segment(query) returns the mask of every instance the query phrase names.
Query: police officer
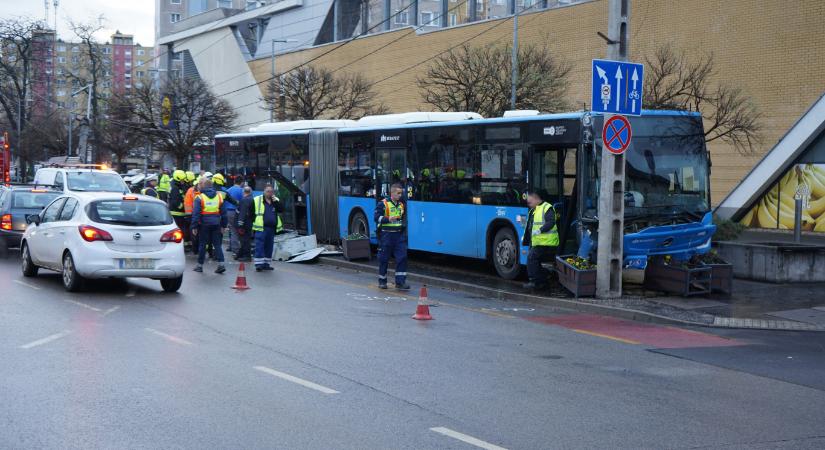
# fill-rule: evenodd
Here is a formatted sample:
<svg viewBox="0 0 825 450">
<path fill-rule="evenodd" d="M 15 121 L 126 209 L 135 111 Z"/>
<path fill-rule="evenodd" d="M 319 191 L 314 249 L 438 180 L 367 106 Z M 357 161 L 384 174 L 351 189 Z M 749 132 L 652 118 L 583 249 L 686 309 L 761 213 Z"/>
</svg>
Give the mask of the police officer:
<svg viewBox="0 0 825 450">
<path fill-rule="evenodd" d="M 198 264 L 193 271 L 202 272 L 208 245 L 210 245 L 214 251 L 218 266 L 214 273 L 225 273 L 224 256 L 222 249 L 222 237 L 227 225 L 226 205 L 222 197 L 213 187 L 212 180 L 203 180 L 201 191 L 195 198 L 194 202 L 192 220 L 192 234 L 198 237 L 199 244 L 198 253 Z"/>
<path fill-rule="evenodd" d="M 530 192 L 527 197 L 527 204 L 530 209 L 525 233 L 522 244 L 530 247 L 527 260 L 527 267 L 529 282 L 523 286 L 529 289 L 540 289 L 546 287 L 548 274 L 541 264 L 545 261 L 550 260 L 557 251 L 559 244 L 559 240 L 556 211 L 550 203 L 544 202 L 539 192 Z"/>
<path fill-rule="evenodd" d="M 410 286 L 406 282 L 407 250 L 406 215 L 406 205 L 402 198 L 404 191 L 402 186 L 398 183 L 391 185 L 389 198 L 384 199 L 376 205 L 375 216 L 375 222 L 378 226 L 379 238 L 379 288 L 387 289 L 387 270 L 390 257 L 394 257 L 396 262 L 395 287 L 400 290 L 409 290 Z"/>
<path fill-rule="evenodd" d="M 159 198 L 164 201 L 168 201 L 168 197 L 171 190 L 171 180 L 168 169 L 163 169 L 158 182 L 156 190 L 159 195 Z"/>
<path fill-rule="evenodd" d="M 159 193 L 157 186 L 157 177 L 153 175 L 146 179 L 145 183 L 145 187 L 141 190 L 140 194 L 158 198 L 160 198 Z"/>
<path fill-rule="evenodd" d="M 255 240 L 254 261 L 257 272 L 274 269 L 270 264 L 273 255 L 275 234 L 283 230 L 282 223 L 278 213 L 282 211 L 279 200 L 274 194 L 274 190 L 271 184 L 266 184 L 263 195 L 257 196 L 253 199 L 251 214 L 245 213 L 249 217 L 253 217 L 252 230 L 255 235 Z"/>
<path fill-rule="evenodd" d="M 227 213 L 230 248 L 230 252 L 236 252 L 239 245 L 235 224 L 237 220 L 237 209 L 239 202 L 235 197 L 230 196 L 226 188 L 225 189 L 226 179 L 222 174 L 217 173 L 212 176 L 211 180 L 218 194 L 222 196 L 222 200 L 227 203 L 226 207 Z"/>
</svg>

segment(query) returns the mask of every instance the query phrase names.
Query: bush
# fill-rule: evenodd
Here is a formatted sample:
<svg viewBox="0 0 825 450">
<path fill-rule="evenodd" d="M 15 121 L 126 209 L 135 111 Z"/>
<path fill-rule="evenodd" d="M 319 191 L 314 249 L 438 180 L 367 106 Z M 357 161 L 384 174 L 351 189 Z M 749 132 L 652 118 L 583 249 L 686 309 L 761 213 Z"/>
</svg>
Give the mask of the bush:
<svg viewBox="0 0 825 450">
<path fill-rule="evenodd" d="M 715 215 L 713 220 L 717 227 L 717 229 L 713 237 L 713 241 L 727 241 L 736 240 L 742 232 L 747 227 L 741 223 L 725 219 L 722 219 Z"/>
</svg>

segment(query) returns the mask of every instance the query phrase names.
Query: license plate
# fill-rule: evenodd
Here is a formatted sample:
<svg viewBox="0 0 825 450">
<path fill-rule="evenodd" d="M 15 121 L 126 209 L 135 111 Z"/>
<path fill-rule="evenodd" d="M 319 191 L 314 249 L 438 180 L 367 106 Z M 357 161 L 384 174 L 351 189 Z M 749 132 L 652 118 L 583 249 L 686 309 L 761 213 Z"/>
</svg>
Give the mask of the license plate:
<svg viewBox="0 0 825 450">
<path fill-rule="evenodd" d="M 131 258 L 129 259 L 119 259 L 119 265 L 120 269 L 148 269 L 150 270 L 155 268 L 155 259 L 137 258 Z"/>
</svg>

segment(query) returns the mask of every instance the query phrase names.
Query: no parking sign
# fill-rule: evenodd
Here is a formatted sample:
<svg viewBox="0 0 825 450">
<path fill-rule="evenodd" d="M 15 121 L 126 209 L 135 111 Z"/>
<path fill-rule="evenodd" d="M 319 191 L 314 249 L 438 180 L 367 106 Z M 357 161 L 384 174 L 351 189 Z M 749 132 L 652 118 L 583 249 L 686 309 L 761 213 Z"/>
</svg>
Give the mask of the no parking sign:
<svg viewBox="0 0 825 450">
<path fill-rule="evenodd" d="M 603 141 L 606 148 L 612 154 L 620 155 L 624 153 L 630 144 L 632 136 L 632 131 L 630 123 L 626 117 L 619 115 L 614 115 L 605 121 L 602 134 Z"/>
</svg>

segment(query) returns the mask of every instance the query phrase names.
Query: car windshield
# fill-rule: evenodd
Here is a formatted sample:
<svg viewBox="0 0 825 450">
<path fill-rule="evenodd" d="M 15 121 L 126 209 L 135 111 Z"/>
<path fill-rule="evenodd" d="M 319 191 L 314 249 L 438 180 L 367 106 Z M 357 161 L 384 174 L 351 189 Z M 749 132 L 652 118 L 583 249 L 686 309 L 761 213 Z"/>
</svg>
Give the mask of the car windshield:
<svg viewBox="0 0 825 450">
<path fill-rule="evenodd" d="M 90 203 L 87 209 L 87 213 L 92 221 L 100 223 L 136 226 L 151 226 L 168 225 L 172 223 L 172 218 L 168 211 L 167 206 L 161 203 L 151 201 L 129 200 L 101 200 Z"/>
<path fill-rule="evenodd" d="M 625 218 L 682 216 L 699 221 L 709 209 L 709 178 L 708 161 L 701 124 L 698 118 L 689 116 L 679 117 L 656 116 L 632 119 L 633 137 L 626 154 Z M 591 183 L 586 196 L 585 216 L 597 217 L 598 191 L 599 183 Z M 601 147 L 597 142 L 595 156 L 597 163 L 590 165 L 590 175 L 597 178 Z"/>
<path fill-rule="evenodd" d="M 120 175 L 112 173 L 89 171 L 79 171 L 75 172 L 67 172 L 68 189 L 74 191 L 105 192 L 128 192 L 128 189 Z"/>
<path fill-rule="evenodd" d="M 60 195 L 60 193 L 54 192 L 38 192 L 14 191 L 12 197 L 12 209 L 42 209 Z"/>
</svg>

